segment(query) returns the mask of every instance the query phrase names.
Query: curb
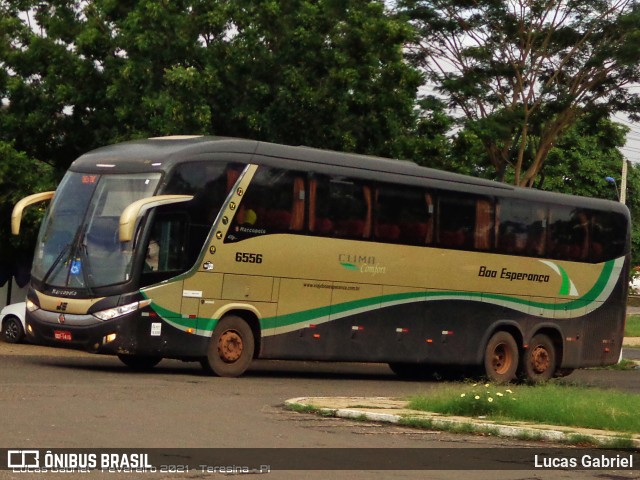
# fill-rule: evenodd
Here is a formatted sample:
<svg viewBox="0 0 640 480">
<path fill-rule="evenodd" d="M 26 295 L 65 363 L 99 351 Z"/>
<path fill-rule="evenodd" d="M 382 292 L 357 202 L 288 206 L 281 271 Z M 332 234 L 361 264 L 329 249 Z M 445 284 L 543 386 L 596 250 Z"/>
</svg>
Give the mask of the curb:
<svg viewBox="0 0 640 480">
<path fill-rule="evenodd" d="M 386 423 L 436 430 L 444 430 L 454 433 L 472 433 L 493 435 L 524 440 L 545 441 L 574 444 L 579 443 L 594 443 L 598 447 L 621 448 L 640 448 L 640 435 L 626 435 L 621 433 L 598 430 L 535 424 L 523 422 L 496 422 L 480 418 L 448 416 L 435 413 L 421 412 L 406 408 L 407 401 L 384 397 L 299 397 L 286 400 L 285 405 L 288 409 L 328 416 L 347 419 Z"/>
</svg>

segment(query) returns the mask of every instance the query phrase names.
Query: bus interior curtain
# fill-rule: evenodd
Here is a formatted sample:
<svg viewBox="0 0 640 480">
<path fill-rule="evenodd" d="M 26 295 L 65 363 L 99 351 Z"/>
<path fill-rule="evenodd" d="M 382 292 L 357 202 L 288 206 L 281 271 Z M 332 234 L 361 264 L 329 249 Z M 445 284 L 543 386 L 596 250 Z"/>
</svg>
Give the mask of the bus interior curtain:
<svg viewBox="0 0 640 480">
<path fill-rule="evenodd" d="M 426 225 L 427 225 L 426 234 L 424 239 L 426 244 L 430 244 L 433 242 L 434 220 L 434 213 L 433 201 L 430 193 L 426 193 L 425 197 L 427 208 L 427 216 L 428 214 Z"/>
<path fill-rule="evenodd" d="M 474 238 L 475 248 L 481 250 L 488 250 L 491 245 L 491 235 L 492 225 L 491 212 L 492 214 L 491 204 L 488 200 L 478 199 L 476 205 L 476 226 Z"/>
<path fill-rule="evenodd" d="M 293 193 L 292 212 L 290 224 L 290 230 L 295 231 L 299 231 L 303 229 L 304 225 L 304 217 L 305 195 L 304 179 L 300 177 L 295 177 L 293 184 Z"/>
<path fill-rule="evenodd" d="M 239 177 L 241 172 L 238 169 L 234 168 L 228 168 L 227 171 L 227 193 L 231 191 L 231 190 L 235 184 Z"/>
<path fill-rule="evenodd" d="M 381 207 L 379 201 L 380 191 L 377 187 L 373 195 L 374 197 L 373 201 L 376 207 L 376 211 L 377 213 L 376 217 L 374 221 L 373 229 L 373 233 L 376 238 L 381 238 L 382 234 L 380 226 L 380 215 Z"/>
<path fill-rule="evenodd" d="M 309 228 L 310 232 L 315 232 L 316 222 L 316 211 L 317 189 L 317 179 L 310 179 L 309 184 Z"/>
<path fill-rule="evenodd" d="M 366 217 L 363 230 L 363 238 L 371 238 L 372 222 L 372 192 L 371 187 L 367 186 L 363 186 L 363 192 L 364 198 L 366 205 Z"/>
</svg>

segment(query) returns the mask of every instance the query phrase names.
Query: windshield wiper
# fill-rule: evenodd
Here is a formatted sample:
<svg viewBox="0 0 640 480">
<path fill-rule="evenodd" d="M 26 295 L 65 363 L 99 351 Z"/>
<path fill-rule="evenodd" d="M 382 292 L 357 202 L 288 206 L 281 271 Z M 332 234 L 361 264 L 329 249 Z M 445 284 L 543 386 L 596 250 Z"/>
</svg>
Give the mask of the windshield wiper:
<svg viewBox="0 0 640 480">
<path fill-rule="evenodd" d="M 69 251 L 74 242 L 73 241 L 65 245 L 65 246 L 56 258 L 50 267 L 47 271 L 42 280 L 42 284 L 46 284 L 48 279 L 65 254 Z M 69 257 L 67 255 L 67 260 Z"/>
<path fill-rule="evenodd" d="M 80 250 L 84 255 L 85 260 L 87 258 L 86 253 L 81 248 L 84 242 L 84 238 L 86 234 L 87 226 L 85 223 L 80 229 L 79 227 L 72 241 L 66 244 L 47 271 L 42 280 L 45 285 L 66 254 L 65 264 L 68 264 L 70 259 L 75 256 L 74 254 Z M 91 290 L 90 284 L 81 264 L 80 268 L 83 274 L 83 279 L 88 290 Z M 67 273 L 65 284 L 65 286 L 68 286 L 71 273 L 71 266 Z"/>
<path fill-rule="evenodd" d="M 80 271 L 76 272 L 82 274 L 83 280 L 87 289 L 90 290 L 90 286 L 86 274 L 84 266 L 84 260 L 86 260 L 86 255 L 83 248 L 87 230 L 89 225 L 85 222 L 78 230 L 72 243 L 73 245 L 72 251 L 68 258 L 72 259 L 77 256 L 81 257 L 77 259 L 80 263 L 78 267 Z M 65 282 L 65 286 L 69 286 L 71 276 L 73 272 L 73 264 L 75 261 L 73 259 L 71 265 L 68 270 Z"/>
<path fill-rule="evenodd" d="M 93 296 L 91 276 L 91 268 L 88 253 L 87 245 L 85 241 L 86 235 L 86 227 L 85 232 L 80 240 L 79 249 L 81 264 L 81 270 L 87 291 L 90 296 Z"/>
</svg>

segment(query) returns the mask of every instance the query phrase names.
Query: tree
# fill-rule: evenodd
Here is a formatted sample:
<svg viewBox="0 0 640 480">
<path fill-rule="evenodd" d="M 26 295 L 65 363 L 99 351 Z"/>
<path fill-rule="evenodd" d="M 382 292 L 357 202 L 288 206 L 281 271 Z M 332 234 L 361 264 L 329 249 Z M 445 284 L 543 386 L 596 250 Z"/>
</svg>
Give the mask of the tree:
<svg viewBox="0 0 640 480">
<path fill-rule="evenodd" d="M 0 5 L 0 95 L 7 107 L 0 115 L 0 138 L 13 141 L 16 148 L 34 158 L 51 162 L 62 172 L 77 155 L 96 146 L 132 138 L 184 133 L 225 135 L 389 156 L 409 156 L 417 149 L 439 151 L 444 138 L 414 140 L 418 113 L 414 106 L 422 75 L 404 61 L 403 48 L 412 31 L 406 23 L 387 14 L 383 1 L 291 0 L 214 1 L 206 0 L 143 0 L 136 2 L 54 0 L 50 2 L 15 0 Z"/>
<path fill-rule="evenodd" d="M 549 162 L 532 187 L 560 193 L 619 201 L 619 191 L 605 181 L 605 177 L 613 177 L 620 189 L 622 165 L 626 160 L 618 148 L 623 146 L 628 128 L 610 120 L 584 116 L 571 126 L 549 153 Z M 483 150 L 482 142 L 470 131 L 462 130 L 452 139 L 451 159 L 448 164 L 448 169 L 485 178 L 491 178 L 490 165 L 487 152 Z M 640 265 L 640 185 L 640 165 L 628 163 L 626 204 L 631 214 L 631 265 Z M 507 176 L 506 181 L 512 180 Z"/>
<path fill-rule="evenodd" d="M 531 187 L 549 160 L 549 153 L 573 124 L 586 114 L 606 118 L 614 111 L 627 111 L 638 116 L 640 99 L 627 88 L 640 78 L 640 6 L 634 0 L 600 0 L 596 1 L 560 0 L 404 0 L 398 3 L 416 28 L 417 37 L 410 47 L 412 61 L 425 70 L 428 80 L 462 116 L 465 127 L 482 141 L 497 179 L 504 181 L 510 169 L 514 184 Z"/>
<path fill-rule="evenodd" d="M 140 0 L 135 2 L 59 0 L 8 0 L 0 4 L 0 140 L 11 149 L 11 165 L 33 172 L 46 171 L 50 184 L 59 179 L 77 156 L 96 147 L 134 138 L 175 134 L 205 134 L 232 136 L 411 159 L 415 153 L 438 157 L 446 150 L 447 119 L 439 105 L 433 116 L 426 107 L 420 120 L 414 103 L 423 76 L 404 61 L 403 47 L 412 33 L 408 24 L 388 14 L 382 1 L 339 0 Z M 19 196 L 52 187 L 29 182 L 15 183 L 10 170 L 0 170 L 0 184 L 10 185 L 11 195 L 0 196 L 0 211 L 8 224 L 8 213 Z M 0 243 L 9 249 L 1 252 L 8 257 L 24 246 L 8 238 L 8 228 L 0 227 Z M 36 217 L 28 217 L 25 222 L 35 229 Z M 418 130 L 430 135 L 416 136 Z"/>
<path fill-rule="evenodd" d="M 10 143 L 0 141 L 0 209 L 0 239 L 0 285 L 3 285 L 13 275 L 21 286 L 28 281 L 31 262 L 38 226 L 44 213 L 44 207 L 27 209 L 21 228 L 23 234 L 19 237 L 10 236 L 10 221 L 13 205 L 24 196 L 23 192 L 46 191 L 54 188 L 54 180 L 53 169 L 47 164 L 30 159 L 23 153 L 16 151 Z"/>
<path fill-rule="evenodd" d="M 609 176 L 620 176 L 622 165 L 626 160 L 619 149 L 625 142 L 625 138 L 628 128 L 607 119 L 593 118 L 584 116 L 569 128 L 556 145 L 549 152 L 549 165 L 538 178 L 534 186 L 539 189 L 597 198 L 605 198 L 618 201 L 616 189 L 604 180 Z"/>
<path fill-rule="evenodd" d="M 58 178 L 76 156 L 109 137 L 115 123 L 111 114 L 112 106 L 104 101 L 105 82 L 103 69 L 82 51 L 82 42 L 77 41 L 83 24 L 74 2 L 58 1 L 48 3 L 26 0 L 0 3 L 0 97 L 4 107 L 0 111 L 0 140 L 11 142 L 17 151 L 26 152 L 29 158 L 55 166 Z"/>
</svg>

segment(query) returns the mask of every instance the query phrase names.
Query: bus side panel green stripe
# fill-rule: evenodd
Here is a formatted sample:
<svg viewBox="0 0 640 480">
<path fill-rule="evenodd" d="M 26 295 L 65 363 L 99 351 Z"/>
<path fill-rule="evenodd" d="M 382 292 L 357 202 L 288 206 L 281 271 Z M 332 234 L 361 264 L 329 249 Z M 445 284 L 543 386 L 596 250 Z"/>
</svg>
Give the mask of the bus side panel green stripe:
<svg viewBox="0 0 640 480">
<path fill-rule="evenodd" d="M 387 295 L 347 302 L 329 307 L 323 307 L 276 317 L 272 317 L 263 319 L 263 328 L 280 328 L 280 332 L 264 332 L 265 336 L 280 333 L 284 333 L 304 328 L 303 324 L 307 322 L 322 323 L 346 316 L 345 313 L 356 314 L 358 310 L 366 309 L 373 310 L 379 307 L 387 307 L 411 301 L 436 301 L 464 299 L 502 306 L 529 314 L 529 308 L 534 307 L 555 318 L 569 318 L 587 313 L 596 309 L 599 305 L 598 301 L 606 300 L 614 288 L 617 277 L 612 277 L 612 273 L 616 264 L 622 265 L 624 258 L 604 263 L 599 276 L 591 289 L 583 296 L 577 299 L 562 303 L 533 301 L 521 298 L 504 295 L 473 292 L 443 291 L 410 292 L 406 293 Z M 568 292 L 570 283 L 567 275 L 566 280 Z"/>
<path fill-rule="evenodd" d="M 430 301 L 457 300 L 461 299 L 493 304 L 527 313 L 530 307 L 534 307 L 555 318 L 569 318 L 595 310 L 611 293 L 618 278 L 611 276 L 616 266 L 622 267 L 624 258 L 604 263 L 599 276 L 591 289 L 582 297 L 563 303 L 532 301 L 521 298 L 498 294 L 452 291 L 434 291 L 412 292 L 385 295 L 356 300 L 330 306 L 324 306 L 280 316 L 262 318 L 260 324 L 265 336 L 297 330 L 306 327 L 308 323 L 323 323 L 359 313 L 407 303 Z M 218 319 L 204 318 L 184 318 L 180 315 L 153 302 L 152 308 L 161 318 L 174 326 L 183 330 L 191 327 L 200 335 L 209 335 L 216 326 Z M 563 270 L 563 277 L 561 291 L 569 290 L 569 279 Z M 281 331 L 275 332 L 275 328 Z"/>
</svg>

